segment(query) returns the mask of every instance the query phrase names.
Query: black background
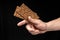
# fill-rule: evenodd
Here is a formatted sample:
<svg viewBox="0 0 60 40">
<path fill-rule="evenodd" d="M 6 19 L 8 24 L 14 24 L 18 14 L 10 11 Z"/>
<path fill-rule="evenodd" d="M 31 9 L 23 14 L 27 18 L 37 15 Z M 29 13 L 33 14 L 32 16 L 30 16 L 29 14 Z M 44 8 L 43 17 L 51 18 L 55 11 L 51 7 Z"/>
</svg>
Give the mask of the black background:
<svg viewBox="0 0 60 40">
<path fill-rule="evenodd" d="M 47 22 L 54 19 L 58 18 L 60 16 L 59 13 L 59 1 L 55 1 L 49 0 L 50 1 L 42 0 L 1 0 L 0 3 L 0 11 L 1 25 L 1 39 L 0 40 L 58 40 L 60 37 L 60 31 L 46 32 L 48 33 L 32 36 L 34 35 L 32 35 L 25 29 L 25 25 L 23 25 L 23 26 L 19 28 L 17 25 L 18 22 L 22 20 L 23 19 L 20 19 L 16 17 L 13 16 L 16 6 L 20 6 L 23 2 L 24 3 L 31 9 L 39 15 L 41 20 L 44 20 L 42 21 Z"/>
</svg>

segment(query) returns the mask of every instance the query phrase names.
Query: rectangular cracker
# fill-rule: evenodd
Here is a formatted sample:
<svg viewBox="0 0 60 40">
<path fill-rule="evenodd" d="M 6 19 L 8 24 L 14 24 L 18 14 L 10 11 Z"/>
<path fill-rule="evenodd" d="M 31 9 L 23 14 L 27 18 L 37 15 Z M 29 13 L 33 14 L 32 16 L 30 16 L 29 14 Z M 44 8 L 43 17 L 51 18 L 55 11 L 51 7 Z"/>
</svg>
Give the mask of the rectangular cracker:
<svg viewBox="0 0 60 40">
<path fill-rule="evenodd" d="M 14 15 L 15 16 L 22 19 L 27 19 L 28 17 L 29 16 L 30 16 L 34 19 L 38 19 L 40 17 L 37 15 L 38 14 L 34 12 L 23 3 L 20 7 L 18 5 L 16 8 Z"/>
</svg>

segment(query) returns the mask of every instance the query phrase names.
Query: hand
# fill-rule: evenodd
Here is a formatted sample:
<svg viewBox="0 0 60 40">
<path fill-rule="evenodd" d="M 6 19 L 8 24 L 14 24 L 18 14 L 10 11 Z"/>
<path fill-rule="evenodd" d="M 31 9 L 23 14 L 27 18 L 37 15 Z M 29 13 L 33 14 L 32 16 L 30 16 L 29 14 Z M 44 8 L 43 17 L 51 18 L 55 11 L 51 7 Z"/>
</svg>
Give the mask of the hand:
<svg viewBox="0 0 60 40">
<path fill-rule="evenodd" d="M 29 21 L 25 20 L 22 21 L 17 24 L 19 26 L 23 26 L 21 25 L 27 24 L 26 27 L 27 30 L 33 35 L 41 34 L 46 32 L 47 27 L 46 23 L 38 19 L 32 19 L 29 15 L 28 20 Z"/>
</svg>

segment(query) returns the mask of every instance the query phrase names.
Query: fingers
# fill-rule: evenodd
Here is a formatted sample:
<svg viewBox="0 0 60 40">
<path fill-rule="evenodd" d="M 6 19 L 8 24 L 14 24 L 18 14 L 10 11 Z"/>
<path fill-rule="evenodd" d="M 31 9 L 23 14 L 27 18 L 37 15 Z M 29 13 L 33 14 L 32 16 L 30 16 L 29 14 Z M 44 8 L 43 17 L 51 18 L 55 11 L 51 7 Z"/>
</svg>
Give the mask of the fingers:
<svg viewBox="0 0 60 40">
<path fill-rule="evenodd" d="M 32 25 L 28 24 L 27 26 L 26 24 L 26 28 L 32 35 L 36 35 L 40 33 L 40 31 L 34 28 Z"/>
<path fill-rule="evenodd" d="M 35 19 L 32 19 L 29 15 L 28 20 L 28 21 L 34 24 L 35 24 L 39 23 L 37 21 L 39 20 Z"/>
<path fill-rule="evenodd" d="M 34 31 L 35 30 L 33 26 L 29 24 L 27 24 L 26 27 L 26 29 L 30 31 Z"/>
<path fill-rule="evenodd" d="M 27 23 L 27 22 L 28 21 L 24 20 L 20 22 L 16 25 L 21 26 Z"/>
<path fill-rule="evenodd" d="M 25 20 L 22 21 L 17 24 L 19 26 L 21 26 L 25 24 L 30 22 L 36 24 L 34 23 L 38 24 L 36 22 L 38 21 L 36 21 L 30 17 L 29 17 L 27 21 Z"/>
<path fill-rule="evenodd" d="M 18 24 L 16 25 L 21 26 L 27 23 L 32 22 L 30 23 L 37 24 L 38 23 L 36 19 L 32 19 L 31 17 L 28 17 L 28 20 L 24 20 L 18 23 Z"/>
</svg>

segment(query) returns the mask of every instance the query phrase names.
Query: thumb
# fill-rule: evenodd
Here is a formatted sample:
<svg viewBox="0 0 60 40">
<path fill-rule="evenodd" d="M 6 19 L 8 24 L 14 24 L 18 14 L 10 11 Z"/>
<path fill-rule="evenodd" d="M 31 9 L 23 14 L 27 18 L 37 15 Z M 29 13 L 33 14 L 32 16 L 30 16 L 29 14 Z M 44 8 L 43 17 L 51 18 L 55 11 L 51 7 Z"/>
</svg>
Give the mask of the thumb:
<svg viewBox="0 0 60 40">
<path fill-rule="evenodd" d="M 34 19 L 30 17 L 32 16 L 28 16 L 28 21 L 34 24 L 37 24 L 37 19 Z"/>
</svg>

